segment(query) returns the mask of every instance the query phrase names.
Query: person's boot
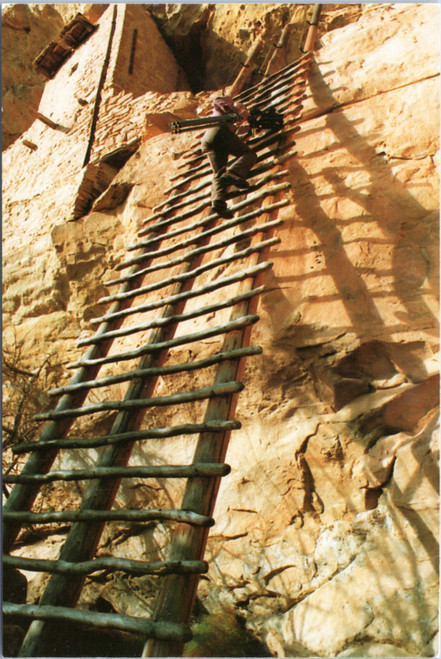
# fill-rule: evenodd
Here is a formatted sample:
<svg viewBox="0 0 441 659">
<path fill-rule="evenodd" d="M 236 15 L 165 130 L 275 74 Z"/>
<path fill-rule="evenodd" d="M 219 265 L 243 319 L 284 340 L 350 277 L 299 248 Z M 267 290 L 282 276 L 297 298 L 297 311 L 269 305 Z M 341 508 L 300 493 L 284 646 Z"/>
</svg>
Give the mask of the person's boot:
<svg viewBox="0 0 441 659">
<path fill-rule="evenodd" d="M 233 185 L 238 188 L 243 189 L 251 187 L 246 179 L 231 172 L 227 172 L 221 176 L 220 179 L 221 184 L 225 186 Z"/>
<path fill-rule="evenodd" d="M 229 209 L 224 201 L 216 200 L 218 201 L 213 202 L 212 207 L 212 211 L 221 217 L 225 219 L 230 219 L 234 217 L 234 213 Z"/>
</svg>

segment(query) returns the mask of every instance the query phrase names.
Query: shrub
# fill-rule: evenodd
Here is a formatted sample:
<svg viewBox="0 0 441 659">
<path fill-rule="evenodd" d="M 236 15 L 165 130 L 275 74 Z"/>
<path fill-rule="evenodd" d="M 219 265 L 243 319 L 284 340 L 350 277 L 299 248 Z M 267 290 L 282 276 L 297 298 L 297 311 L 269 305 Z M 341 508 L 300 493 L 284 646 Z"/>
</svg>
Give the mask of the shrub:
<svg viewBox="0 0 441 659">
<path fill-rule="evenodd" d="M 271 656 L 265 646 L 246 629 L 244 619 L 237 615 L 233 608 L 226 608 L 204 616 L 201 622 L 195 624 L 193 630 L 193 639 L 187 643 L 184 649 L 184 656 L 189 657 L 248 657 Z"/>
</svg>

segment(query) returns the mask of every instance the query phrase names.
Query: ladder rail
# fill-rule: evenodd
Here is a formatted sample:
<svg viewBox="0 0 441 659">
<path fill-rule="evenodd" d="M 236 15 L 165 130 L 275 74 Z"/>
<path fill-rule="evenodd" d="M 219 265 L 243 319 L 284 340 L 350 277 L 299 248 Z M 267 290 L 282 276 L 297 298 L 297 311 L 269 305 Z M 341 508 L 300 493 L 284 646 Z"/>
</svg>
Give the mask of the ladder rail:
<svg viewBox="0 0 441 659">
<path fill-rule="evenodd" d="M 39 561 L 5 555 L 5 567 L 26 566 L 52 574 L 38 607 L 6 603 L 5 612 L 33 619 L 20 651 L 20 656 L 36 656 L 47 634 L 47 625 L 72 613 L 72 620 L 82 614 L 75 607 L 87 574 L 92 574 L 103 559 L 94 558 L 105 524 L 112 520 L 165 520 L 176 526 L 169 558 L 163 561 L 139 561 L 111 558 L 102 569 L 124 569 L 145 574 L 160 574 L 163 580 L 152 622 L 118 615 L 106 623 L 134 629 L 140 623 L 147 641 L 144 651 L 158 657 L 165 648 L 177 652 L 189 637 L 189 623 L 199 577 L 208 569 L 203 556 L 220 481 L 231 470 L 225 459 L 231 432 L 241 426 L 234 418 L 246 358 L 262 351 L 249 343 L 266 271 L 273 265 L 268 259 L 270 248 L 280 240 L 273 233 L 280 224 L 277 211 L 287 203 L 282 197 L 290 183 L 270 184 L 287 175 L 280 166 L 283 158 L 293 157 L 292 142 L 284 146 L 279 142 L 298 130 L 302 105 L 302 88 L 288 98 L 290 85 L 283 76 L 294 69 L 304 78 L 306 60 L 266 78 L 260 87 L 259 104 L 267 103 L 272 83 L 282 105 L 287 106 L 288 122 L 284 130 L 252 140 L 263 164 L 254 173 L 264 173 L 249 190 L 230 193 L 229 198 L 240 198 L 232 210 L 246 213 L 232 222 L 221 222 L 213 215 L 175 227 L 199 214 L 206 214 L 208 194 L 197 195 L 209 184 L 203 180 L 183 193 L 182 189 L 210 173 L 204 166 L 194 178 L 186 176 L 179 184 L 179 201 L 172 198 L 144 222 L 150 226 L 139 230 L 138 237 L 148 236 L 129 250 L 141 249 L 143 254 L 120 264 L 119 269 L 131 268 L 127 274 L 107 284 L 123 284 L 120 292 L 99 301 L 112 303 L 109 312 L 92 321 L 100 326 L 93 336 L 78 341 L 78 347 L 90 345 L 83 358 L 68 366 L 78 369 L 70 383 L 49 392 L 61 397 L 54 411 L 37 416 L 49 420 L 37 444 L 15 446 L 16 453 L 31 453 L 20 475 L 7 475 L 14 486 L 5 509 L 4 523 L 9 535 L 4 551 L 10 552 L 23 522 L 40 523 L 68 521 L 73 524 L 57 561 Z M 122 480 L 135 477 L 187 479 L 180 509 L 111 510 Z M 134 445 L 144 439 L 188 434 L 198 437 L 192 465 L 128 466 Z M 30 512 L 43 483 L 82 480 L 90 483 L 77 511 Z M 144 417 L 150 407 L 191 402 L 207 400 L 203 423 L 141 430 Z M 154 396 L 159 376 L 213 367 L 217 370 L 211 387 L 165 396 Z M 75 419 L 109 410 L 117 414 L 110 432 L 94 439 L 67 437 Z M 220 351 L 203 359 L 177 364 L 166 362 L 171 350 L 186 344 L 224 335 Z M 50 469 L 60 450 L 104 446 L 96 466 L 89 469 Z M 203 332 L 174 337 L 181 322 L 230 308 L 230 320 Z M 90 390 L 123 382 L 128 386 L 123 400 L 85 405 Z M 186 311 L 188 300 L 237 283 L 240 290 L 227 300 Z M 245 260 L 246 264 L 239 272 L 196 287 L 196 279 L 215 267 Z M 147 342 L 138 350 L 111 354 L 115 340 L 151 329 Z M 154 259 L 177 250 L 166 241 L 188 232 L 189 236 L 177 248 L 191 248 L 189 253 L 158 265 Z M 98 377 L 102 365 L 138 359 L 137 366 L 124 373 Z M 183 265 L 180 272 L 159 282 L 143 284 L 144 277 L 170 265 Z M 244 239 L 251 245 L 230 256 L 204 261 L 210 251 L 224 249 Z M 261 224 L 244 230 L 242 234 L 210 243 L 212 236 L 258 218 Z M 161 316 L 127 327 L 122 326 L 131 315 L 162 308 Z M 135 305 L 136 297 L 172 286 L 164 298 Z M 184 601 L 170 606 L 169 595 L 176 585 L 185 587 Z M 282 157 L 272 170 L 265 161 L 275 154 Z M 249 207 L 262 202 L 266 206 L 249 211 Z M 170 623 L 169 633 L 159 631 Z M 149 251 L 155 244 L 159 252 Z M 187 169 L 193 162 L 187 158 Z"/>
</svg>

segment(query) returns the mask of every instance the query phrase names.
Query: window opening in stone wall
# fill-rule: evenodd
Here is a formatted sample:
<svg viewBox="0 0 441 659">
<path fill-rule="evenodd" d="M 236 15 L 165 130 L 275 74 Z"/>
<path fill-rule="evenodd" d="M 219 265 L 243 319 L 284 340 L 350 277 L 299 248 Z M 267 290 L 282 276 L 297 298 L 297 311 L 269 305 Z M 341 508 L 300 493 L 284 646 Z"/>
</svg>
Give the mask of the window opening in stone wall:
<svg viewBox="0 0 441 659">
<path fill-rule="evenodd" d="M 88 39 L 89 36 L 96 30 L 97 26 L 89 22 L 81 13 L 77 13 L 74 19 L 64 26 L 59 35 L 49 43 L 34 61 L 34 65 L 37 71 L 49 78 L 52 78 L 61 66 L 70 56 L 78 46 Z"/>
<path fill-rule="evenodd" d="M 133 31 L 131 49 L 129 66 L 128 73 L 131 74 L 133 73 L 134 60 L 138 31 L 139 30 L 135 29 Z"/>
</svg>

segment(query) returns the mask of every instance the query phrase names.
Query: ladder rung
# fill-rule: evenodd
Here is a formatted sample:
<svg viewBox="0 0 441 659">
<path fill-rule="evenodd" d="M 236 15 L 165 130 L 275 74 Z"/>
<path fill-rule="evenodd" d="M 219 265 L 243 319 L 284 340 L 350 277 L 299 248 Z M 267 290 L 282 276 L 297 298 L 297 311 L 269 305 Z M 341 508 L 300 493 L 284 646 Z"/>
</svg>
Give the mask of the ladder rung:
<svg viewBox="0 0 441 659">
<path fill-rule="evenodd" d="M 204 157 L 204 162 L 193 168 L 187 170 L 171 178 L 170 180 L 181 180 L 164 191 L 167 194 L 180 189 L 183 185 L 212 174 L 211 167 L 206 162 L 206 155 L 202 153 L 200 157 Z M 259 152 L 261 141 L 267 138 L 268 134 L 263 135 L 258 135 L 248 140 L 248 144 L 253 147 L 255 151 Z M 191 190 L 181 192 L 177 196 L 188 196 Z M 285 126 L 289 125 L 293 119 L 289 119 L 285 122 Z M 208 181 L 200 185 L 200 187 L 204 187 L 210 183 Z M 172 200 L 167 200 L 161 203 L 162 205 L 166 205 Z M 168 212 L 172 209 L 168 208 L 165 212 Z M 149 220 L 153 219 L 154 216 L 150 216 Z M 153 210 L 158 210 L 159 206 Z"/>
<path fill-rule="evenodd" d="M 182 177 L 186 176 L 195 172 L 206 166 L 206 155 L 201 152 L 199 156 L 193 160 L 195 161 L 203 159 L 204 157 L 204 161 L 198 165 L 189 168 L 182 172 L 170 177 L 170 180 L 173 181 L 177 180 Z M 167 194 L 174 190 L 175 186 L 174 185 L 163 191 Z"/>
<path fill-rule="evenodd" d="M 207 368 L 223 361 L 239 359 L 247 356 L 251 356 L 261 354 L 262 350 L 261 346 L 250 346 L 227 352 L 216 353 L 204 359 L 191 362 L 173 364 L 164 366 L 133 370 L 113 376 L 107 376 L 97 379 L 75 383 L 70 383 L 64 386 L 55 388 L 48 392 L 48 396 L 57 396 L 72 393 L 86 389 L 105 387 L 137 378 L 155 377 Z"/>
<path fill-rule="evenodd" d="M 214 525 L 214 521 L 211 517 L 190 511 L 158 509 L 143 510 L 133 509 L 123 509 L 119 510 L 99 510 L 55 511 L 37 513 L 33 512 L 3 512 L 3 522 L 18 523 L 45 524 L 59 522 L 101 522 L 122 521 L 145 522 L 162 520 L 188 524 L 203 527 L 210 527 Z"/>
<path fill-rule="evenodd" d="M 78 341 L 77 345 L 81 346 L 93 344 L 106 340 L 125 336 L 150 329 L 167 326 L 167 325 L 182 322 L 215 312 L 235 305 L 262 293 L 266 289 L 262 286 L 228 299 L 215 304 L 204 307 L 185 313 L 173 315 L 151 320 L 144 323 L 120 329 L 98 334 Z"/>
<path fill-rule="evenodd" d="M 184 171 L 173 176 L 170 180 L 178 180 L 179 178 L 188 176 L 188 174 L 191 174 L 205 167 L 204 163 L 202 163 L 193 167 L 192 165 L 202 159 L 203 157 L 205 161 L 206 156 L 202 152 L 199 146 L 199 142 L 195 142 L 193 147 L 193 151 L 197 150 L 187 161 L 186 163 L 181 166 L 181 168 L 188 167 Z M 189 180 L 185 179 L 177 185 L 171 187 L 165 190 L 165 193 L 168 193 L 175 189 L 182 186 L 185 180 Z M 261 139 L 261 135 L 248 141 L 250 144 Z M 269 107 L 273 104 L 271 100 L 269 100 L 268 105 Z M 250 108 L 258 106 L 253 103 Z M 290 98 L 293 97 L 291 93 Z M 187 166 L 190 165 L 190 168 Z"/>
<path fill-rule="evenodd" d="M 267 90 L 260 93 L 259 98 L 263 99 L 259 102 L 254 102 L 248 107 L 255 108 L 267 102 L 267 107 L 274 106 L 274 99 L 270 96 L 272 91 L 276 90 L 281 84 L 286 86 L 281 91 L 288 89 L 290 90 L 290 98 L 294 98 L 300 94 L 292 94 L 292 87 L 298 87 L 300 92 L 304 88 L 306 87 L 306 72 L 303 72 L 298 78 L 298 83 L 287 87 L 286 84 L 286 80 L 278 82 L 277 85 L 268 86 Z M 199 150 L 191 156 L 181 168 L 190 166 L 186 171 L 176 175 L 170 180 L 176 180 L 183 176 L 185 176 L 190 172 L 195 171 L 201 167 L 201 164 L 194 167 L 190 167 L 204 156 L 204 154 Z M 193 151 L 198 148 L 200 139 L 193 145 Z M 170 188 L 165 192 L 169 192 L 172 188 Z M 201 138 L 203 133 L 199 134 Z"/>
<path fill-rule="evenodd" d="M 265 261 L 256 266 L 249 268 L 235 274 L 210 282 L 209 284 L 180 293 L 170 295 L 159 300 L 143 304 L 118 311 L 109 313 L 104 316 L 90 320 L 91 323 L 100 323 L 104 321 L 109 321 L 118 318 L 123 318 L 131 314 L 159 308 L 168 304 L 173 304 L 205 294 L 255 275 L 264 270 L 269 269 L 273 265 L 271 261 Z M 194 271 L 174 277 L 168 281 L 182 281 L 193 277 Z M 162 287 L 161 281 L 158 286 L 152 285 L 151 290 Z"/>
<path fill-rule="evenodd" d="M 255 218 L 269 211 L 288 205 L 288 199 L 284 199 L 280 201 L 262 208 L 256 209 L 244 215 L 226 221 L 204 232 L 204 236 L 221 232 L 237 225 Z M 189 226 L 181 227 L 166 234 L 160 239 L 168 239 L 180 235 L 189 231 L 199 229 L 211 224 L 212 222 L 211 218 L 206 218 L 197 222 Z M 151 247 L 160 240 L 157 238 L 151 238 L 140 243 L 130 246 L 128 250 L 132 250 Z M 127 280 L 125 279 L 116 279 L 105 283 L 105 285 L 111 285 Z M 131 275 L 132 278 L 137 275 Z"/>
<path fill-rule="evenodd" d="M 3 565 L 23 570 L 72 575 L 85 575 L 104 570 L 117 570 L 132 574 L 144 575 L 149 574 L 155 575 L 178 574 L 202 574 L 208 572 L 208 562 L 196 560 L 188 561 L 141 561 L 128 559 L 108 557 L 101 557 L 90 561 L 72 562 L 61 560 L 45 560 L 3 555 Z"/>
<path fill-rule="evenodd" d="M 199 146 L 203 131 L 194 134 L 199 141 L 189 159 L 184 155 L 186 171 L 173 177 L 174 185 L 166 191 L 171 196 L 154 208 L 138 235 L 147 239 L 129 247 L 126 260 L 115 268 L 128 271 L 105 285 L 124 284 L 119 292 L 98 301 L 113 303 L 104 316 L 91 320 L 102 324 L 93 335 L 79 340 L 78 346 L 93 345 L 78 361 L 66 366 L 79 369 L 69 385 L 51 390 L 50 395 L 63 395 L 54 411 L 36 415 L 35 420 L 53 420 L 45 426 L 39 442 L 15 444 L 12 453 L 33 453 L 20 474 L 7 474 L 4 483 L 17 483 L 3 512 L 9 550 L 22 524 L 73 524 L 59 560 L 46 560 L 4 555 L 4 567 L 53 574 L 40 606 L 4 602 L 4 613 L 41 621 L 33 624 L 20 652 L 30 657 L 47 632 L 46 621 L 81 624 L 108 629 L 122 629 L 178 647 L 191 638 L 189 625 L 167 621 L 177 619 L 157 606 L 151 619 L 74 609 L 84 576 L 105 571 L 120 571 L 133 575 L 167 576 L 167 584 L 197 583 L 198 575 L 208 572 L 208 563 L 202 560 L 201 546 L 188 552 L 184 540 L 187 534 L 200 540 L 214 523 L 211 514 L 217 494 L 211 490 L 230 469 L 229 465 L 215 461 L 225 454 L 230 433 L 241 425 L 231 418 L 237 393 L 243 389 L 237 367 L 243 357 L 261 352 L 260 347 L 233 348 L 249 341 L 249 328 L 259 317 L 249 312 L 248 301 L 264 291 L 254 278 L 272 266 L 271 261 L 259 262 L 280 239 L 268 233 L 283 222 L 277 219 L 253 227 L 243 224 L 254 217 L 272 218 L 271 211 L 289 204 L 287 199 L 256 209 L 264 200 L 289 188 L 291 184 L 270 185 L 288 174 L 280 165 L 295 154 L 292 135 L 300 129 L 310 52 L 237 96 L 259 111 L 273 106 L 284 113 L 285 124 L 279 132 L 261 131 L 248 142 L 258 155 L 248 189 L 230 190 L 225 199 L 234 201 L 230 210 L 244 212 L 244 216 L 225 222 L 209 209 L 212 170 Z M 170 556 L 183 560 L 147 561 L 95 555 L 104 523 L 121 521 L 142 524 L 150 522 L 178 524 L 179 542 L 174 537 Z M 189 479 L 179 509 L 133 509 L 110 509 L 108 492 L 116 492 L 123 479 L 169 479 Z M 187 436 L 197 445 L 192 464 L 130 464 L 132 445 L 139 441 Z M 66 510 L 34 512 L 33 500 L 42 485 L 58 481 L 70 482 L 89 481 L 84 501 L 74 510 Z M 163 406 L 175 406 L 198 401 L 207 418 L 222 417 L 213 421 L 141 430 L 140 411 Z M 180 387 L 170 387 L 165 395 L 153 398 L 155 378 L 209 367 L 221 363 L 212 386 L 196 389 L 206 382 L 194 383 L 195 390 L 171 393 Z M 68 438 L 75 418 L 110 411 L 120 411 L 109 435 Z M 92 449 L 104 447 L 96 466 L 75 469 L 63 468 L 50 470 L 58 450 Z M 172 350 L 170 362 L 179 358 L 172 349 L 199 341 L 207 341 L 207 353 L 217 349 L 225 351 L 191 363 L 167 364 L 167 350 Z M 174 329 L 181 323 L 212 314 L 232 306 L 231 321 L 211 320 L 219 325 L 179 337 Z M 92 403 L 87 398 L 88 390 L 128 382 L 125 398 Z M 125 360 L 132 371 L 97 378 L 101 365 L 119 362 L 122 370 Z M 184 302 L 218 290 L 223 300 L 202 306 L 209 300 L 196 300 L 196 310 L 185 310 Z M 113 340 L 144 332 L 135 348 L 118 342 L 112 347 Z M 214 269 L 236 262 L 230 270 L 245 268 L 233 275 L 215 278 Z M 153 314 L 123 324 L 129 316 L 162 308 L 162 318 L 153 318 Z M 164 270 L 165 280 L 142 284 L 145 276 Z M 222 288 L 246 280 L 239 293 Z M 241 227 L 216 242 L 214 236 L 234 227 Z M 239 261 L 255 254 L 251 268 Z M 167 591 L 160 591 L 159 604 L 171 594 Z M 212 270 L 213 281 L 198 277 Z M 175 276 L 172 269 L 179 264 L 184 265 Z M 132 250 L 143 250 L 131 259 Z M 208 256 L 216 250 L 217 260 Z M 135 297 L 139 306 L 130 306 Z M 184 524 L 202 529 L 183 528 Z"/>
<path fill-rule="evenodd" d="M 189 465 L 169 465 L 147 466 L 92 468 L 73 470 L 55 470 L 43 474 L 23 475 L 3 475 L 3 483 L 45 483 L 59 481 L 77 481 L 93 479 L 114 478 L 183 478 L 206 477 L 224 477 L 232 470 L 229 465 L 221 463 L 200 463 Z M 204 428 L 205 432 L 209 428 Z"/>
<path fill-rule="evenodd" d="M 250 96 L 254 97 L 257 90 L 265 87 L 269 88 L 276 82 L 283 77 L 303 68 L 309 66 L 311 53 L 307 53 L 305 56 L 294 62 L 289 64 L 284 68 L 269 76 L 264 80 L 249 88 L 237 96 L 236 99 L 242 101 Z"/>
<path fill-rule="evenodd" d="M 128 360 L 148 354 L 166 349 L 168 350 L 175 347 L 202 340 L 237 330 L 255 323 L 260 318 L 254 314 L 250 314 L 225 323 L 221 325 L 212 327 L 202 331 L 180 336 L 169 340 L 152 343 L 147 344 L 131 351 L 107 356 L 93 360 L 80 360 L 67 365 L 66 368 L 76 368 L 84 366 L 89 366 Z"/>
<path fill-rule="evenodd" d="M 168 254 L 178 249 L 192 245 L 198 240 L 209 237 L 216 234 L 239 225 L 266 212 L 268 207 L 262 209 L 257 209 L 245 215 L 234 218 L 200 233 L 199 235 L 186 239 L 175 245 L 171 245 L 151 252 L 151 255 L 160 256 Z M 149 247 L 152 241 L 148 240 L 135 244 L 128 247 L 128 251 L 132 251 L 143 248 Z M 276 204 L 272 205 L 272 210 L 276 209 L 288 204 L 286 199 Z M 191 228 L 193 229 L 203 227 L 207 222 L 205 221 L 194 223 Z M 166 234 L 167 239 L 174 235 L 171 231 L 170 234 Z M 178 233 L 182 233 L 182 229 L 178 229 Z M 191 230 L 188 226 L 185 231 Z"/>
<path fill-rule="evenodd" d="M 276 133 L 271 133 L 263 138 L 261 143 L 261 147 L 264 148 L 278 141 L 282 137 L 286 137 L 286 136 L 299 131 L 302 127 L 297 124 L 299 123 L 292 122 L 288 127 L 281 130 Z"/>
<path fill-rule="evenodd" d="M 157 212 L 155 212 L 149 217 L 149 221 L 155 220 L 160 217 L 165 217 L 170 213 L 178 210 L 190 204 L 191 203 L 195 203 L 204 199 L 209 195 L 209 191 L 200 192 L 201 186 L 197 186 L 200 188 L 197 190 L 193 189 L 189 189 L 184 196 L 184 200 L 178 201 L 175 204 L 176 200 L 171 199 L 169 207 Z M 202 187 L 202 188 L 210 186 L 210 182 L 208 179 Z"/>
<path fill-rule="evenodd" d="M 277 105 L 279 102 L 280 97 L 284 95 L 285 93 L 289 93 L 289 96 L 293 99 L 298 99 L 303 93 L 304 89 L 304 85 L 298 85 L 298 91 L 293 93 L 293 85 L 284 81 L 280 85 L 273 87 L 269 92 L 263 92 L 256 97 L 256 101 L 253 107 L 257 107 L 266 103 L 272 106 Z M 277 92 L 277 96 L 274 95 L 274 92 Z"/>
<path fill-rule="evenodd" d="M 261 224 L 257 227 L 251 227 L 240 232 L 242 233 L 226 237 L 221 240 L 190 250 L 183 255 L 150 266 L 144 270 L 144 274 L 181 264 L 188 261 L 193 258 L 215 250 L 227 247 L 247 237 L 266 230 Z M 124 269 L 132 265 L 141 263 L 156 256 L 154 252 L 147 252 L 126 261 L 118 265 L 116 269 Z M 280 220 L 275 220 L 272 226 L 279 226 L 283 222 Z M 205 236 L 203 234 L 193 239 L 193 243 L 197 240 L 202 240 Z M 180 249 L 186 245 L 181 244 L 174 247 L 174 249 Z M 268 225 L 268 230 L 273 227 Z"/>
<path fill-rule="evenodd" d="M 117 629 L 141 634 L 150 638 L 175 640 L 180 642 L 190 640 L 192 635 L 190 630 L 185 624 L 165 622 L 153 622 L 149 620 L 115 614 L 104 613 L 87 610 L 83 611 L 66 607 L 62 607 L 38 605 L 21 605 L 8 602 L 3 602 L 3 611 L 5 615 L 18 616 L 32 618 L 39 620 L 60 620 L 69 623 L 79 623 L 107 629 Z"/>
<path fill-rule="evenodd" d="M 232 210 L 239 210 L 253 203 L 258 201 L 264 197 L 273 194 L 270 188 L 259 189 L 268 182 L 277 180 L 288 173 L 274 172 L 260 179 L 258 183 L 258 187 L 252 186 L 252 191 L 258 190 L 255 195 L 248 196 L 246 200 L 238 203 Z M 204 210 L 207 205 L 205 202 L 191 210 L 181 214 L 156 223 L 138 232 L 138 237 L 152 230 L 158 231 L 172 224 L 181 222 Z M 269 144 L 271 140 L 276 141 L 278 138 L 278 134 L 273 134 L 266 140 Z M 244 190 L 235 191 L 232 196 L 243 196 Z M 212 219 L 218 219 L 217 214 L 211 214 Z M 290 187 L 290 183 L 285 183 L 285 187 Z M 145 223 L 149 222 L 151 218 L 146 218 Z"/>
<path fill-rule="evenodd" d="M 117 401 L 106 401 L 81 407 L 43 413 L 34 415 L 34 420 L 54 420 L 73 416 L 78 417 L 100 412 L 104 411 L 127 410 L 134 410 L 154 407 L 185 404 L 185 403 L 203 400 L 220 396 L 224 396 L 241 391 L 244 387 L 243 383 L 236 381 L 221 383 L 193 391 L 151 398 Z"/>
<path fill-rule="evenodd" d="M 183 191 L 181 192 L 177 192 L 169 198 L 159 204 L 153 208 L 153 212 L 156 212 L 172 203 L 172 202 L 182 198 L 186 197 L 189 191 Z M 209 181 L 203 181 L 191 190 L 193 192 L 197 192 L 205 187 L 209 184 Z"/>
<path fill-rule="evenodd" d="M 14 445 L 12 450 L 14 454 L 19 454 L 35 452 L 42 452 L 54 449 L 66 449 L 70 450 L 74 449 L 91 448 L 127 443 L 150 439 L 164 439 L 183 435 L 196 434 L 208 432 L 225 432 L 233 430 L 240 429 L 241 425 L 238 421 L 232 420 L 224 421 L 220 421 L 213 420 L 208 422 L 196 424 L 185 424 L 176 426 L 161 428 L 153 428 L 145 430 L 131 431 L 102 436 L 97 438 L 86 438 L 55 439 L 42 442 L 23 443 Z M 22 472 L 21 476 L 25 476 Z"/>
<path fill-rule="evenodd" d="M 127 292 L 119 293 L 100 299 L 100 303 L 125 300 L 140 296 L 153 291 L 162 289 L 174 283 L 182 282 L 196 277 L 207 271 L 225 264 L 235 262 L 246 258 L 252 254 L 264 250 L 264 249 L 280 242 L 280 237 L 274 237 L 247 247 L 247 248 L 219 258 L 208 261 L 192 270 L 185 271 L 169 277 L 149 285 L 131 289 Z"/>
<path fill-rule="evenodd" d="M 167 192 L 171 192 L 180 189 L 184 183 L 190 183 L 204 177 L 208 177 L 209 174 L 212 174 L 212 170 L 207 168 L 205 170 L 190 176 L 176 185 L 169 188 Z M 188 198 L 190 193 L 197 191 L 209 186 L 211 183 L 211 176 L 204 181 L 203 181 L 190 190 L 181 193 L 173 196 L 173 199 L 178 198 Z M 272 152 L 258 155 L 258 162 L 264 161 Z M 260 172 L 255 166 L 249 176 L 252 177 Z M 170 207 L 163 210 L 161 214 L 165 215 L 174 208 L 170 205 Z M 162 208 L 170 203 L 168 199 L 160 206 Z M 151 221 L 156 215 L 148 217 Z M 249 144 L 252 145 L 252 140 L 249 140 Z M 153 210 L 159 209 L 159 206 Z M 186 203 L 190 203 L 189 199 Z"/>
</svg>

